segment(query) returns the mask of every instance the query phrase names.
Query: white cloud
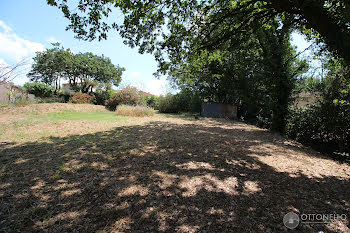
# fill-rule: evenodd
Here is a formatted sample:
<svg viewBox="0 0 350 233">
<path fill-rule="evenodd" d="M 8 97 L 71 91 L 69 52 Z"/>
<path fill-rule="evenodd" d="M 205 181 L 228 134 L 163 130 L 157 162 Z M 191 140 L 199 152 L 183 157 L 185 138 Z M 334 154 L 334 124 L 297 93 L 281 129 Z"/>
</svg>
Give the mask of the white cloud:
<svg viewBox="0 0 350 233">
<path fill-rule="evenodd" d="M 169 82 L 170 81 L 166 80 L 166 77 L 162 77 L 159 79 L 153 77 L 149 78 L 151 77 L 146 78 L 143 76 L 138 72 L 128 72 L 125 77 L 123 77 L 122 83 L 119 85 L 117 89 L 122 89 L 126 87 L 127 86 L 131 86 L 135 87 L 139 90 L 147 92 L 158 96 L 167 94 L 167 92 L 173 92 L 175 91 L 170 88 Z"/>
<path fill-rule="evenodd" d="M 59 40 L 52 36 L 51 36 L 45 40 L 48 42 L 51 43 L 61 43 Z"/>
<path fill-rule="evenodd" d="M 20 71 L 21 75 L 18 76 L 13 82 L 20 85 L 24 84 L 28 80 L 25 74 L 30 70 L 31 63 L 31 59 L 35 54 L 37 52 L 43 51 L 45 48 L 41 43 L 33 42 L 25 39 L 19 36 L 13 31 L 11 27 L 4 22 L 0 20 L 0 64 L 10 66 L 8 65 L 13 65 L 19 62 L 24 60 L 28 61 L 28 64 L 22 67 Z"/>
<path fill-rule="evenodd" d="M 132 78 L 136 78 L 140 77 L 140 73 L 138 72 L 131 72 L 130 75 Z"/>
<path fill-rule="evenodd" d="M 11 28 L 4 23 L 4 22 L 0 20 L 0 27 L 5 31 L 3 32 L 7 33 L 11 31 Z"/>
<path fill-rule="evenodd" d="M 10 27 L 0 20 L 0 56 L 7 60 L 11 60 L 20 61 L 23 59 L 31 57 L 35 55 L 35 52 L 42 51 L 45 49 L 41 43 L 33 42 L 22 38 L 15 33 Z"/>
<path fill-rule="evenodd" d="M 143 91 L 148 92 L 155 95 L 165 95 L 167 92 L 168 86 L 168 82 L 165 78 L 161 79 L 156 79 L 154 78 L 146 83 Z"/>
<path fill-rule="evenodd" d="M 0 58 L 0 67 L 8 67 L 9 65 L 8 64 L 4 59 Z"/>
</svg>

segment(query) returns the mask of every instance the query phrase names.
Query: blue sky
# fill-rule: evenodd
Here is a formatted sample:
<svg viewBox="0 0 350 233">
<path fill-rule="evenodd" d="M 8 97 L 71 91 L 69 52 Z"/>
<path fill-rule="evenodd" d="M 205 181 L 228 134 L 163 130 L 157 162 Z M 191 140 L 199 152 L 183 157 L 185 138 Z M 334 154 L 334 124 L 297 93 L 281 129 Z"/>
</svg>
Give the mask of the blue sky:
<svg viewBox="0 0 350 233">
<path fill-rule="evenodd" d="M 58 9 L 47 5 L 45 0 L 0 0 L 0 62 L 10 64 L 12 64 L 21 59 L 34 56 L 36 51 L 41 51 L 46 48 L 50 48 L 52 42 L 59 42 L 66 48 L 72 49 L 75 53 L 80 52 L 92 52 L 98 55 L 104 54 L 106 56 L 111 58 L 112 62 L 126 68 L 122 78 L 122 86 L 129 85 L 137 86 L 139 89 L 159 95 L 171 91 L 165 77 L 163 77 L 159 80 L 152 75 L 157 70 L 157 64 L 152 55 L 148 54 L 139 54 L 137 48 L 133 49 L 123 44 L 123 41 L 116 32 L 109 33 L 108 40 L 99 42 L 98 41 L 88 42 L 75 39 L 74 34 L 70 31 L 65 31 L 68 21 Z M 293 35 L 293 44 L 297 44 L 300 50 L 308 46 L 306 41 L 299 35 Z M 14 82 L 21 85 L 27 81 L 26 76 L 18 77 Z"/>
</svg>

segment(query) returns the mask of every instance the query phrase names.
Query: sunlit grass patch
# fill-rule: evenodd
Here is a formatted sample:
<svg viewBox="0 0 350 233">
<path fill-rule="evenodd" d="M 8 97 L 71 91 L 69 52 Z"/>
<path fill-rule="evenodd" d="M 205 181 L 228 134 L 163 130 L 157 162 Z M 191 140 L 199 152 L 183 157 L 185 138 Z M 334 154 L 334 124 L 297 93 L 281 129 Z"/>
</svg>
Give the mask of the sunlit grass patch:
<svg viewBox="0 0 350 233">
<path fill-rule="evenodd" d="M 36 123 L 31 120 L 14 120 L 16 121 L 12 121 L 12 125 L 17 129 L 23 126 L 32 125 L 30 124 L 34 124 Z"/>
<path fill-rule="evenodd" d="M 126 121 L 127 117 L 117 116 L 112 112 L 104 112 L 100 111 L 92 112 L 67 111 L 63 111 L 61 112 L 49 113 L 45 115 L 32 115 L 33 118 L 41 119 L 45 120 L 54 121 L 77 121 L 81 120 L 98 121 L 106 121 L 111 122 L 122 121 Z"/>
<path fill-rule="evenodd" d="M 133 106 L 125 105 L 121 105 L 117 107 L 116 114 L 120 116 L 126 116 L 139 117 L 152 116 L 156 113 L 154 113 L 154 109 L 146 106 Z"/>
<path fill-rule="evenodd" d="M 24 139 L 30 136 L 28 133 L 20 132 L 17 134 L 17 138 L 20 139 Z"/>
</svg>

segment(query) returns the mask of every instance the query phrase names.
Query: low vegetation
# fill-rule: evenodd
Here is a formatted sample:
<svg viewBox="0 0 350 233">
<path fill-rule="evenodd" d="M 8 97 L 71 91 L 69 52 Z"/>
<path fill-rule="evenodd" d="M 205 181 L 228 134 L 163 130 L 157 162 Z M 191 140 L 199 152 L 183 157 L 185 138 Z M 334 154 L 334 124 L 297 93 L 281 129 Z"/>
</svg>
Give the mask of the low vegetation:
<svg viewBox="0 0 350 233">
<path fill-rule="evenodd" d="M 296 140 L 309 146 L 311 146 L 324 153 L 329 155 L 334 158 L 350 162 L 350 83 L 344 76 L 346 72 L 343 67 L 338 67 L 329 65 L 329 71 L 325 79 L 321 80 L 315 79 L 309 79 L 301 85 L 302 88 L 307 89 L 312 93 L 317 92 L 321 97 L 314 103 L 303 107 L 293 106 L 290 108 L 289 113 L 286 117 L 287 121 L 285 133 L 288 137 Z"/>
<path fill-rule="evenodd" d="M 119 105 L 116 110 L 116 114 L 122 116 L 142 117 L 149 116 L 153 116 L 154 114 L 154 109 L 147 106 L 135 105 L 137 106 L 125 105 Z"/>
<path fill-rule="evenodd" d="M 159 99 L 162 97 L 155 96 L 141 95 L 141 99 L 142 105 L 150 107 L 154 109 L 158 110 L 159 106 Z"/>
<path fill-rule="evenodd" d="M 198 94 L 198 93 L 183 89 L 178 93 L 174 95 L 173 94 L 169 94 L 163 97 L 159 97 L 157 107 L 161 113 L 173 113 L 188 112 L 199 113 L 201 110 L 201 103 L 203 102 L 204 98 L 199 95 Z"/>
<path fill-rule="evenodd" d="M 14 106 L 19 107 L 28 105 L 36 103 L 36 101 L 34 100 L 29 99 L 27 95 L 25 94 L 18 94 L 11 97 L 13 99 L 12 101 Z"/>
<path fill-rule="evenodd" d="M 115 116 L 114 112 L 104 111 L 99 110 L 97 111 L 85 112 L 70 110 L 71 111 L 67 110 L 65 111 L 49 113 L 44 115 L 31 115 L 32 120 L 33 119 L 37 119 L 47 121 L 106 121 L 110 122 L 125 121 L 127 120 L 127 118 Z"/>
<path fill-rule="evenodd" d="M 94 95 L 95 99 L 95 104 L 100 105 L 107 106 L 108 102 L 108 101 L 114 93 L 114 91 L 110 89 L 106 90 L 105 90 L 101 88 L 97 88 L 97 90 L 96 91 L 92 93 Z"/>
<path fill-rule="evenodd" d="M 290 212 L 307 215 L 313 219 L 302 219 L 294 232 L 350 232 L 350 165 L 344 161 L 350 161 L 350 20 L 348 2 L 339 0 L 309 1 L 274 0 L 196 1 L 85 1 L 47 0 L 48 4 L 60 9 L 69 22 L 67 29 L 71 29 L 77 38 L 85 40 L 107 39 L 109 29 L 116 29 L 127 45 L 138 48 L 140 53 L 151 53 L 158 63 L 156 75 L 165 75 L 181 92 L 160 97 L 146 97 L 131 86 L 112 94 L 112 89 L 120 84 L 124 68 L 113 64 L 109 58 L 89 53 L 75 53 L 57 43 L 50 49 L 36 53 L 28 77 L 37 83 L 26 83 L 25 88 L 43 101 L 55 101 L 70 102 L 64 105 L 31 105 L 25 95 L 14 96 L 14 90 L 8 93 L 9 100 L 17 107 L 0 107 L 0 232 L 203 232 L 285 232 L 289 230 L 283 224 L 283 216 Z M 239 122 L 201 118 L 197 116 L 203 101 L 237 105 Z M 10 81 L 23 64 L 0 67 L 0 81 Z M 294 97 L 304 92 L 304 97 L 314 93 L 318 101 L 306 106 L 295 106 Z M 303 51 L 298 51 L 292 41 L 296 33 L 303 34 L 311 45 Z M 113 11 L 122 15 L 121 20 L 105 20 Z M 61 91 L 61 81 L 69 82 L 71 90 Z M 191 112 L 190 116 L 177 114 L 156 114 L 154 108 L 161 113 Z M 325 221 L 314 225 L 307 220 Z M 331 155 L 332 159 L 312 149 Z M 334 219 L 333 215 L 341 215 L 342 219 Z"/>
<path fill-rule="evenodd" d="M 85 93 L 77 92 L 70 98 L 69 102 L 71 103 L 80 104 L 93 104 L 95 101 L 95 97 L 91 95 Z"/>
<path fill-rule="evenodd" d="M 141 104 L 141 96 L 135 87 L 131 87 L 129 86 L 125 88 L 121 90 L 120 90 L 113 94 L 112 95 L 108 101 L 107 106 L 109 109 L 114 111 L 118 105 L 129 105 L 133 106 Z"/>
<path fill-rule="evenodd" d="M 301 213 L 348 213 L 349 194 L 350 166 L 331 160 L 312 150 L 264 129 L 238 122 L 209 119 L 197 119 L 172 115 L 155 115 L 151 117 L 137 118 L 119 116 L 101 106 L 85 104 L 36 104 L 28 107 L 0 107 L 0 232 L 145 232 L 286 232 L 282 220 L 284 215 L 292 210 Z M 321 224 L 301 223 L 295 232 L 349 232 L 349 221 L 332 221 Z"/>
</svg>

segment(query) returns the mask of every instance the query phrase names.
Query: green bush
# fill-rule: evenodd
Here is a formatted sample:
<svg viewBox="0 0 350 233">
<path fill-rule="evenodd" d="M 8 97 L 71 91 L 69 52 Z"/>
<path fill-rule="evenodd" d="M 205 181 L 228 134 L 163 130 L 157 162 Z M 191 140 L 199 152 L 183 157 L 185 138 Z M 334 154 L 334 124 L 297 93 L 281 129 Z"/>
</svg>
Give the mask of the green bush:
<svg viewBox="0 0 350 233">
<path fill-rule="evenodd" d="M 70 98 L 69 102 L 71 103 L 80 104 L 93 104 L 95 101 L 95 97 L 85 93 L 77 92 Z"/>
<path fill-rule="evenodd" d="M 60 89 L 59 91 L 58 89 L 56 95 L 60 98 L 62 99 L 62 103 L 66 103 L 69 102 L 70 99 L 72 95 L 67 89 Z"/>
<path fill-rule="evenodd" d="M 350 83 L 348 78 L 342 77 L 342 75 L 347 73 L 340 70 L 332 74 L 332 69 L 328 75 L 319 86 L 318 84 L 319 89 L 317 91 L 321 93 L 321 96 L 316 104 L 300 108 L 294 107 L 290 109 L 286 121 L 287 123 L 285 132 L 288 137 L 295 139 L 302 143 L 306 143 L 314 147 L 318 150 L 325 153 L 330 154 L 335 157 L 350 161 Z"/>
<path fill-rule="evenodd" d="M 33 94 L 37 97 L 51 97 L 55 96 L 56 92 L 55 88 L 49 85 L 42 83 L 32 82 L 28 82 L 24 84 L 24 87 L 28 93 Z"/>
<path fill-rule="evenodd" d="M 93 94 L 95 96 L 96 102 L 94 102 L 98 105 L 103 105 L 103 106 L 107 105 L 109 99 L 110 99 L 114 92 L 113 90 L 107 90 L 107 91 L 100 89 L 96 90 Z"/>
<path fill-rule="evenodd" d="M 202 100 L 198 94 L 188 91 L 184 90 L 175 95 L 169 94 L 164 97 L 159 97 L 158 104 L 158 110 L 163 113 L 170 113 L 189 112 L 195 112 L 199 113 L 201 110 L 201 106 Z"/>
<path fill-rule="evenodd" d="M 322 131 L 326 130 L 323 129 L 321 120 L 322 116 L 320 116 L 321 110 L 319 105 L 314 105 L 307 107 L 292 107 L 289 111 L 287 118 L 285 134 L 290 138 L 296 139 L 298 141 L 302 143 L 310 142 L 310 141 L 322 138 Z"/>
<path fill-rule="evenodd" d="M 141 95 L 139 93 L 136 88 L 132 87 L 127 87 L 113 94 L 109 99 L 107 105 L 108 109 L 112 110 L 114 111 L 118 105 L 122 105 L 120 104 L 127 105 L 131 105 L 133 106 L 138 105 L 142 103 L 141 99 Z"/>
<path fill-rule="evenodd" d="M 158 103 L 158 108 L 159 112 L 164 113 L 177 113 L 181 111 L 180 101 L 179 100 L 176 95 L 169 94 L 164 97 L 160 97 Z"/>
<path fill-rule="evenodd" d="M 189 111 L 192 112 L 200 113 L 201 111 L 201 105 L 203 101 L 203 100 L 200 96 L 199 94 L 195 93 L 196 94 L 192 94 L 190 99 L 189 106 Z"/>
<path fill-rule="evenodd" d="M 321 152 L 343 154 L 348 156 L 350 152 L 350 106 L 341 106 L 328 102 L 320 102 L 320 103 L 301 108 L 291 108 L 287 117 L 285 134 L 289 137 L 303 143 L 317 147 L 322 146 Z"/>
<path fill-rule="evenodd" d="M 158 110 L 158 101 L 159 97 L 155 96 L 153 96 L 141 95 L 142 101 L 142 105 L 144 105 Z"/>
</svg>

